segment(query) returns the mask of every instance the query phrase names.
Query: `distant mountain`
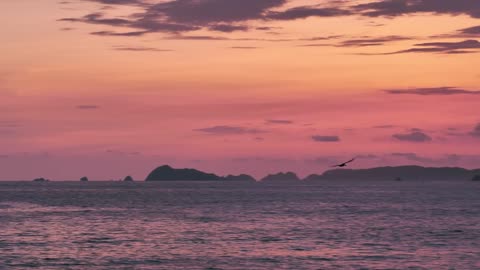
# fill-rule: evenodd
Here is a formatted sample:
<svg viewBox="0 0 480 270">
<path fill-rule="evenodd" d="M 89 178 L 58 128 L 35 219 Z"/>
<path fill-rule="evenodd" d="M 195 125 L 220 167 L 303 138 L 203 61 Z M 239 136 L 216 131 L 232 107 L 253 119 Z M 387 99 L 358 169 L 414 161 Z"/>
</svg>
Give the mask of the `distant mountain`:
<svg viewBox="0 0 480 270">
<path fill-rule="evenodd" d="M 304 179 L 306 181 L 333 180 L 393 180 L 400 179 L 408 181 L 409 180 L 457 180 L 472 179 L 476 174 L 480 174 L 480 169 L 474 170 L 468 170 L 463 168 L 451 167 L 441 167 L 435 168 L 431 167 L 411 166 L 399 166 L 397 167 L 381 167 L 366 169 L 336 169 L 327 171 L 320 175 L 313 174 Z"/>
<path fill-rule="evenodd" d="M 286 172 L 288 173 L 283 173 L 271 174 L 267 176 L 260 180 L 261 183 L 294 183 L 301 180 L 299 178 L 295 173 L 291 172 Z"/>
<path fill-rule="evenodd" d="M 214 174 L 207 173 L 193 169 L 175 169 L 167 165 L 165 165 L 157 168 L 150 173 L 147 177 L 145 181 L 219 181 L 223 178 Z"/>
<path fill-rule="evenodd" d="M 242 175 L 236 175 L 238 176 L 233 175 L 229 175 L 225 177 L 223 177 L 224 180 L 229 181 L 241 181 L 252 182 L 256 182 L 256 181 L 252 176 L 244 174 L 240 174 Z"/>
</svg>

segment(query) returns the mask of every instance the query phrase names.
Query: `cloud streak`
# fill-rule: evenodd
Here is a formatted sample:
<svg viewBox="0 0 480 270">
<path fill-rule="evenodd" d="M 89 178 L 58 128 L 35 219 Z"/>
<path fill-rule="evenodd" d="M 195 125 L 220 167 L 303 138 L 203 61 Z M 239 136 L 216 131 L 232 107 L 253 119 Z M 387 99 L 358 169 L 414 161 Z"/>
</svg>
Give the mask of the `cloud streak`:
<svg viewBox="0 0 480 270">
<path fill-rule="evenodd" d="M 328 136 L 322 135 L 315 135 L 311 137 L 312 140 L 316 142 L 338 142 L 340 141 L 340 137 L 339 136 L 335 136 L 329 135 Z"/>
<path fill-rule="evenodd" d="M 408 133 L 404 134 L 393 134 L 392 137 L 400 141 L 410 142 L 421 143 L 432 141 L 432 138 L 426 134 L 422 132 L 417 131 L 415 132 Z"/>
<path fill-rule="evenodd" d="M 480 37 L 480 26 L 473 26 L 475 27 L 471 27 L 458 30 L 459 34 L 460 34 L 466 37 Z"/>
<path fill-rule="evenodd" d="M 89 33 L 92 35 L 103 36 L 111 36 L 130 37 L 136 37 L 144 35 L 150 32 L 148 31 L 141 31 L 123 32 L 105 31 L 96 31 L 98 32 L 93 32 Z"/>
<path fill-rule="evenodd" d="M 423 88 L 401 89 L 392 89 L 384 90 L 386 93 L 396 95 L 411 95 L 432 96 L 439 96 L 462 95 L 480 95 L 480 91 L 468 90 L 459 88 L 451 87 L 438 87 L 434 88 Z"/>
<path fill-rule="evenodd" d="M 264 133 L 267 131 L 257 129 L 253 129 L 244 127 L 232 126 L 216 126 L 212 127 L 198 129 L 194 129 L 193 131 L 205 133 L 215 135 L 236 135 L 253 134 L 257 134 Z"/>
<path fill-rule="evenodd" d="M 381 0 L 353 6 L 352 9 L 358 11 L 362 16 L 377 17 L 394 17 L 418 13 L 426 13 L 454 15 L 467 15 L 476 18 L 480 18 L 480 1 L 464 0 L 457 0 L 453 1 L 449 0 Z"/>
<path fill-rule="evenodd" d="M 289 21 L 317 17 L 323 18 L 348 16 L 381 17 L 391 18 L 406 15 L 420 13 L 431 13 L 439 15 L 447 14 L 452 15 L 466 15 L 476 18 L 480 18 L 480 2 L 471 0 L 380 0 L 359 4 L 351 3 L 347 1 L 326 1 L 327 3 L 297 6 L 291 6 L 295 1 L 281 0 L 247 0 L 237 1 L 215 0 L 174 0 L 158 2 L 134 0 L 86 0 L 104 5 L 133 6 L 140 7 L 140 11 L 125 17 L 107 16 L 102 6 L 97 12 L 91 13 L 79 18 L 65 18 L 58 20 L 65 22 L 79 22 L 109 26 L 135 29 L 135 31 L 117 32 L 108 30 L 93 32 L 92 35 L 107 36 L 140 36 L 150 33 L 181 33 L 205 29 L 209 31 L 228 33 L 239 31 L 262 30 L 270 30 L 271 27 L 261 25 L 255 26 L 250 23 L 264 23 L 274 21 Z M 406 40 L 396 36 L 386 37 L 370 38 L 346 41 L 338 46 L 350 46 L 354 47 L 367 46 L 378 46 L 391 41 Z M 479 36 L 479 26 L 459 30 L 459 35 L 470 36 Z M 441 51 L 441 49 L 436 48 L 411 49 L 395 53 Z M 461 53 L 458 51 L 449 53 Z"/>
<path fill-rule="evenodd" d="M 287 2 L 286 0 L 265 0 L 261 1 L 255 0 L 229 1 L 221 0 L 176 0 L 163 3 L 155 4 L 148 9 L 145 18 L 150 16 L 157 18 L 166 17 L 171 22 L 200 25 L 209 25 L 213 23 L 237 22 L 261 18 L 266 11 L 272 8 L 281 6 Z"/>
<path fill-rule="evenodd" d="M 76 106 L 76 109 L 83 110 L 95 110 L 101 108 L 97 105 L 91 105 L 85 104 L 87 105 L 80 105 Z"/>
<path fill-rule="evenodd" d="M 253 50 L 258 49 L 261 47 L 245 46 L 233 46 L 228 48 L 232 49 L 245 50 Z"/>
<path fill-rule="evenodd" d="M 412 38 L 411 37 L 399 36 L 387 36 L 383 37 L 379 37 L 371 38 L 373 37 L 358 39 L 354 39 L 346 40 L 335 46 L 342 47 L 358 47 L 379 46 L 384 45 L 387 43 L 399 41 L 411 40 Z"/>
<path fill-rule="evenodd" d="M 270 119 L 266 120 L 266 123 L 269 124 L 277 124 L 284 125 L 293 124 L 293 121 L 289 120 L 277 119 Z"/>
<path fill-rule="evenodd" d="M 145 4 L 141 1 L 135 0 L 88 0 L 86 1 L 101 3 L 99 4 L 112 5 L 143 5 Z"/>
<path fill-rule="evenodd" d="M 393 125 L 376 125 L 378 126 L 373 126 L 373 128 L 378 129 L 390 129 L 396 127 Z"/>
<path fill-rule="evenodd" d="M 295 7 L 284 11 L 278 12 L 270 12 L 266 17 L 267 19 L 278 20 L 290 20 L 305 19 L 311 17 L 334 17 L 351 15 L 352 13 L 351 11 L 335 7 L 329 7 L 307 6 L 303 6 L 299 7 Z"/>
<path fill-rule="evenodd" d="M 433 162 L 433 160 L 429 158 L 419 156 L 415 153 L 392 153 L 391 156 L 395 157 L 399 157 L 404 158 L 411 161 L 422 162 Z"/>
<path fill-rule="evenodd" d="M 423 43 L 415 44 L 413 48 L 408 49 L 394 52 L 377 54 L 378 55 L 388 55 L 410 53 L 429 53 L 452 54 L 459 54 L 478 53 L 480 49 L 480 42 L 476 40 L 470 39 L 472 40 L 467 40 L 456 42 L 435 42 Z"/>
<path fill-rule="evenodd" d="M 147 47 L 138 47 L 120 46 L 117 46 L 113 47 L 113 50 L 122 51 L 141 52 L 172 52 L 173 50 L 166 49 L 162 49 Z"/>
<path fill-rule="evenodd" d="M 416 153 L 407 152 L 405 153 L 391 153 L 390 156 L 394 157 L 403 158 L 409 161 L 418 162 L 418 163 L 443 164 L 451 166 L 453 164 L 457 164 L 460 160 L 465 159 L 471 159 L 476 157 L 466 156 L 462 156 L 455 154 L 449 154 L 445 155 L 442 157 L 427 157 L 419 155 Z"/>
<path fill-rule="evenodd" d="M 480 25 L 478 26 L 474 26 L 457 30 L 453 33 L 438 35 L 432 36 L 432 38 L 479 38 L 480 36 Z"/>
<path fill-rule="evenodd" d="M 169 32 L 174 33 L 198 30 L 202 28 L 199 26 L 185 24 L 171 23 L 167 21 L 157 20 L 154 18 L 149 17 L 145 14 L 146 17 L 129 19 L 115 18 L 106 18 L 103 13 L 98 12 L 86 15 L 80 18 L 65 18 L 59 19 L 59 21 L 66 22 L 79 22 L 117 27 L 125 27 L 137 29 L 141 29 L 143 31 L 138 31 L 122 33 L 118 33 L 107 31 L 93 32 L 93 34 L 100 35 L 108 35 L 139 36 L 147 33 L 160 32 Z"/>
<path fill-rule="evenodd" d="M 480 138 L 480 123 L 478 123 L 470 133 L 470 135 L 476 137 Z"/>
</svg>

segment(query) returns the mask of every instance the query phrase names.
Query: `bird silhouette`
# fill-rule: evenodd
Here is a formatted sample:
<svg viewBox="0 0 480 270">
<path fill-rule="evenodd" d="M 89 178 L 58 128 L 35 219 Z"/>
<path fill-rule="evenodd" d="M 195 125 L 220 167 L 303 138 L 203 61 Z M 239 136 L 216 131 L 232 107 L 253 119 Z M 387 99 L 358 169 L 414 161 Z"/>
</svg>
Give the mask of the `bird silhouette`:
<svg viewBox="0 0 480 270">
<path fill-rule="evenodd" d="M 332 166 L 330 167 L 346 167 L 348 163 L 352 162 L 356 159 L 354 158 L 352 158 L 352 159 L 343 163 Z"/>
</svg>

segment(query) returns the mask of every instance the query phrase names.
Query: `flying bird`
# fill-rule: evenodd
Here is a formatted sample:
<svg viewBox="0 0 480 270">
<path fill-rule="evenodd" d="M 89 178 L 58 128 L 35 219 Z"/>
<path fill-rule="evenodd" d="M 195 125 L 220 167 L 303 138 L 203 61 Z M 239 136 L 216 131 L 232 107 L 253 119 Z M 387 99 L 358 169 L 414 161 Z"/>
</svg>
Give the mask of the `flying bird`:
<svg viewBox="0 0 480 270">
<path fill-rule="evenodd" d="M 332 166 L 330 167 L 346 167 L 348 163 L 352 162 L 356 159 L 354 158 L 352 158 L 352 159 L 343 163 Z"/>
</svg>

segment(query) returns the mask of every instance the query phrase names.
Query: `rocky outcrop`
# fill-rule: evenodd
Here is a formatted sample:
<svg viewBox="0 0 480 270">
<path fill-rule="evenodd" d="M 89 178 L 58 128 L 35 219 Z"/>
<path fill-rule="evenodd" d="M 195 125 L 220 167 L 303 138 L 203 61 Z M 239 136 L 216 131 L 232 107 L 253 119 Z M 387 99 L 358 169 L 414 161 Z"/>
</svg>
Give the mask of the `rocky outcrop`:
<svg viewBox="0 0 480 270">
<path fill-rule="evenodd" d="M 123 181 L 126 182 L 132 182 L 135 180 L 130 176 L 128 176 L 124 178 Z"/>
<path fill-rule="evenodd" d="M 80 177 L 80 181 L 84 182 L 88 182 L 90 180 L 86 177 L 82 177 L 81 179 Z"/>
<path fill-rule="evenodd" d="M 165 165 L 157 168 L 150 173 L 147 177 L 145 181 L 219 181 L 223 178 L 213 174 L 204 172 L 193 169 L 175 169 L 167 165 Z"/>
<path fill-rule="evenodd" d="M 49 179 L 41 178 L 37 178 L 31 181 L 36 182 L 49 182 L 50 180 Z"/>
</svg>

